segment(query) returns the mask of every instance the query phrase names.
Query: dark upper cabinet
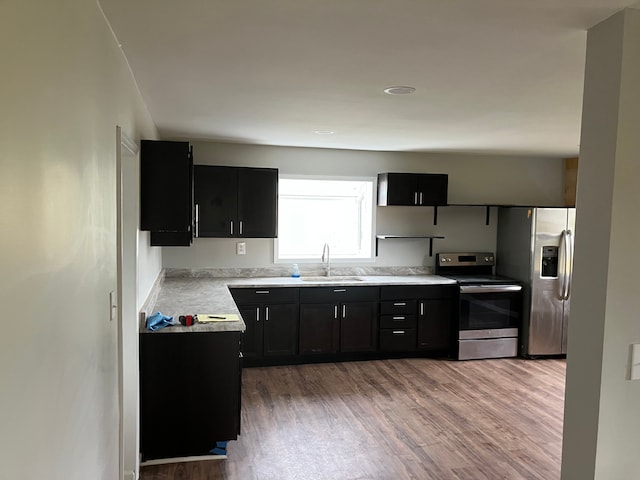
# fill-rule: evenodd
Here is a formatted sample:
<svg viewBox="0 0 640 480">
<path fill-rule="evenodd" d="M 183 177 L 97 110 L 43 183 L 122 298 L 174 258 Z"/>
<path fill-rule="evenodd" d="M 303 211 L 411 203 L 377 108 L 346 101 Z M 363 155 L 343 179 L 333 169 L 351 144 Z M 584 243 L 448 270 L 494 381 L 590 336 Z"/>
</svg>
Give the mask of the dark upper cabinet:
<svg viewBox="0 0 640 480">
<path fill-rule="evenodd" d="M 237 188 L 238 179 L 237 168 L 231 167 L 194 165 L 194 197 L 196 212 L 195 237 L 227 237 L 232 236 L 232 229 L 237 228 L 234 224 L 237 220 Z"/>
<path fill-rule="evenodd" d="M 277 236 L 278 169 L 195 165 L 194 170 L 194 183 L 196 211 L 196 237 L 228 237 L 273 238 Z"/>
<path fill-rule="evenodd" d="M 382 173 L 378 175 L 378 206 L 440 206 L 447 205 L 448 179 L 448 174 L 427 174 L 405 173 Z"/>
<path fill-rule="evenodd" d="M 192 150 L 188 142 L 181 142 L 142 140 L 140 158 L 140 200 L 141 230 L 151 231 L 151 245 L 166 245 L 187 246 L 191 244 L 192 236 L 193 204 L 193 165 Z"/>
</svg>

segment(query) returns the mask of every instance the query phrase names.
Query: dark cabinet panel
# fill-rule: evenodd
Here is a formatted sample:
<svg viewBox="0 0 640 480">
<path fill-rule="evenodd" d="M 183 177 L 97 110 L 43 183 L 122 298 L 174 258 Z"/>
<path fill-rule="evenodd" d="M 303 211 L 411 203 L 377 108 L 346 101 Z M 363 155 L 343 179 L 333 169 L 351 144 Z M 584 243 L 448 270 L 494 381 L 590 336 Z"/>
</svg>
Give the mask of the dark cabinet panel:
<svg viewBox="0 0 640 480">
<path fill-rule="evenodd" d="M 380 334 L 380 350 L 383 352 L 410 352 L 415 350 L 416 340 L 416 332 L 415 328 L 409 329 L 397 328 L 395 329 L 381 329 Z"/>
<path fill-rule="evenodd" d="M 298 339 L 298 304 L 274 304 L 265 306 L 265 320 L 263 324 L 263 353 L 265 356 L 288 355 L 294 355 L 297 353 Z"/>
<path fill-rule="evenodd" d="M 232 167 L 225 167 L 194 165 L 194 193 L 196 208 L 196 236 L 203 237 L 227 237 L 232 236 L 232 230 L 238 228 L 236 217 L 238 205 L 237 198 L 237 169 Z"/>
<path fill-rule="evenodd" d="M 354 287 L 348 286 L 336 286 L 334 287 L 312 287 L 300 289 L 300 303 L 335 303 L 365 301 L 378 301 L 379 297 L 379 287 L 359 286 Z"/>
<path fill-rule="evenodd" d="M 451 347 L 453 322 L 453 301 L 450 299 L 431 299 L 419 301 L 418 330 L 418 349 L 425 350 L 443 351 L 447 350 Z"/>
<path fill-rule="evenodd" d="M 262 346 L 263 342 L 263 323 L 260 322 L 260 306 L 256 305 L 240 306 L 239 304 L 238 309 L 244 321 L 246 328 L 241 337 L 241 350 L 245 359 L 250 359 L 262 356 L 263 348 Z"/>
<path fill-rule="evenodd" d="M 194 169 L 195 181 L 196 227 L 196 237 L 235 237 L 258 238 L 273 238 L 277 236 L 278 169 L 196 165 Z"/>
<path fill-rule="evenodd" d="M 238 221 L 241 228 L 240 236 L 251 238 L 277 238 L 277 227 L 278 173 L 277 169 L 247 168 L 239 168 L 238 173 Z"/>
<path fill-rule="evenodd" d="M 371 302 L 359 302 L 357 303 L 345 303 L 340 306 L 341 311 L 340 328 L 340 352 L 371 352 L 377 350 L 378 331 L 377 320 L 377 303 Z"/>
<path fill-rule="evenodd" d="M 378 206 L 438 206 L 447 205 L 448 183 L 448 174 L 394 173 L 382 173 L 378 175 Z"/>
<path fill-rule="evenodd" d="M 140 202 L 141 230 L 152 231 L 152 245 L 190 245 L 192 237 L 193 209 L 193 164 L 191 147 L 188 142 L 178 142 L 142 140 L 140 158 Z"/>
<path fill-rule="evenodd" d="M 406 329 L 410 328 L 415 329 L 417 323 L 415 314 L 407 315 L 380 315 L 380 329 Z"/>
<path fill-rule="evenodd" d="M 411 351 L 418 350 L 432 352 L 446 352 L 450 350 L 452 339 L 452 330 L 455 324 L 455 311 L 454 306 L 457 302 L 456 292 L 459 288 L 455 285 L 434 285 L 430 286 L 412 285 L 403 286 L 385 286 L 381 287 L 380 347 L 382 351 Z"/>
<path fill-rule="evenodd" d="M 233 288 L 231 292 L 247 328 L 242 336 L 242 350 L 244 357 L 248 360 L 256 359 L 268 356 L 289 356 L 296 355 L 298 350 L 298 288 L 275 288 L 255 289 Z"/>
<path fill-rule="evenodd" d="M 377 337 L 378 333 L 377 318 L 379 291 L 379 287 L 353 287 L 338 286 L 334 287 L 313 287 L 300 289 L 300 354 L 330 353 L 372 352 L 377 350 Z"/>
<path fill-rule="evenodd" d="M 339 330 L 338 305 L 332 304 L 303 304 L 300 305 L 300 354 L 320 354 L 337 353 L 339 345 Z"/>
<path fill-rule="evenodd" d="M 143 460 L 203 455 L 207 455 L 216 445 L 216 441 L 235 440 L 240 430 L 241 361 L 239 354 L 240 332 L 194 332 L 182 333 L 140 334 L 140 448 Z M 207 408 L 198 408 L 204 404 Z"/>
</svg>

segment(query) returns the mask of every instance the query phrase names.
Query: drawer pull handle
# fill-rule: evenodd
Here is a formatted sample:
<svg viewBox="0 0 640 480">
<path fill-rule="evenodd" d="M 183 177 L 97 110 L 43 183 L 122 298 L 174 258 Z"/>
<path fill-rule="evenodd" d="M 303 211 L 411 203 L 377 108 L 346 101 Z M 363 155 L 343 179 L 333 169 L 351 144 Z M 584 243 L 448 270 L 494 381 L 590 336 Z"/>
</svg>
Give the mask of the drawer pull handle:
<svg viewBox="0 0 640 480">
<path fill-rule="evenodd" d="M 405 334 L 405 331 L 403 330 L 395 330 L 391 332 L 395 335 L 396 334 L 403 334 L 401 335 Z"/>
<path fill-rule="evenodd" d="M 348 290 L 344 289 L 334 289 L 333 292 L 336 293 L 345 292 Z"/>
<path fill-rule="evenodd" d="M 404 320 L 407 318 L 404 316 L 395 316 L 391 318 L 394 320 Z"/>
<path fill-rule="evenodd" d="M 257 294 L 268 294 L 271 292 L 268 290 L 258 290 L 254 292 Z"/>
<path fill-rule="evenodd" d="M 396 306 L 405 306 L 408 304 L 405 302 L 397 302 L 392 305 Z"/>
</svg>

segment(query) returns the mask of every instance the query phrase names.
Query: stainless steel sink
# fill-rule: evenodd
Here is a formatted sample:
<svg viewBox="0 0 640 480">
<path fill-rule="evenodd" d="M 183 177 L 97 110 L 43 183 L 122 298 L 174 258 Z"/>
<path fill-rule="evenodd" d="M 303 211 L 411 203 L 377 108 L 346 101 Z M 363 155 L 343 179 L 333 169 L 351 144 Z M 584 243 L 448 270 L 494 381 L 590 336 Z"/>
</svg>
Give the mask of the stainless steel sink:
<svg viewBox="0 0 640 480">
<path fill-rule="evenodd" d="M 362 281 L 363 279 L 359 277 L 355 276 L 306 276 L 301 278 L 302 281 L 316 282 L 337 283 L 343 282 Z"/>
</svg>

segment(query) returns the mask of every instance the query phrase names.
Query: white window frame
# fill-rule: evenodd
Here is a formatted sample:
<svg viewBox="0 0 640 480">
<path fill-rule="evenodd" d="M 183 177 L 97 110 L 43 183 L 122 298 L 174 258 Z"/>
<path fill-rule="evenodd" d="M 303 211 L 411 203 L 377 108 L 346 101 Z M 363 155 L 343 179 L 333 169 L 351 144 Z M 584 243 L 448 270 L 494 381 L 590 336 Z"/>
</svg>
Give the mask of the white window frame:
<svg viewBox="0 0 640 480">
<path fill-rule="evenodd" d="M 351 264 L 374 263 L 376 259 L 375 243 L 376 237 L 376 218 L 377 196 L 377 177 L 363 176 L 330 176 L 308 175 L 300 175 L 280 174 L 279 179 L 286 179 L 318 180 L 331 181 L 363 181 L 370 182 L 372 186 L 371 193 L 371 228 L 369 233 L 370 253 L 369 257 L 355 257 L 343 258 L 336 256 L 331 252 L 330 258 L 331 264 Z M 274 264 L 308 264 L 321 263 L 322 250 L 318 251 L 317 258 L 279 258 L 279 241 L 277 237 L 274 241 L 273 260 Z M 368 235 L 364 231 L 363 236 Z"/>
</svg>

